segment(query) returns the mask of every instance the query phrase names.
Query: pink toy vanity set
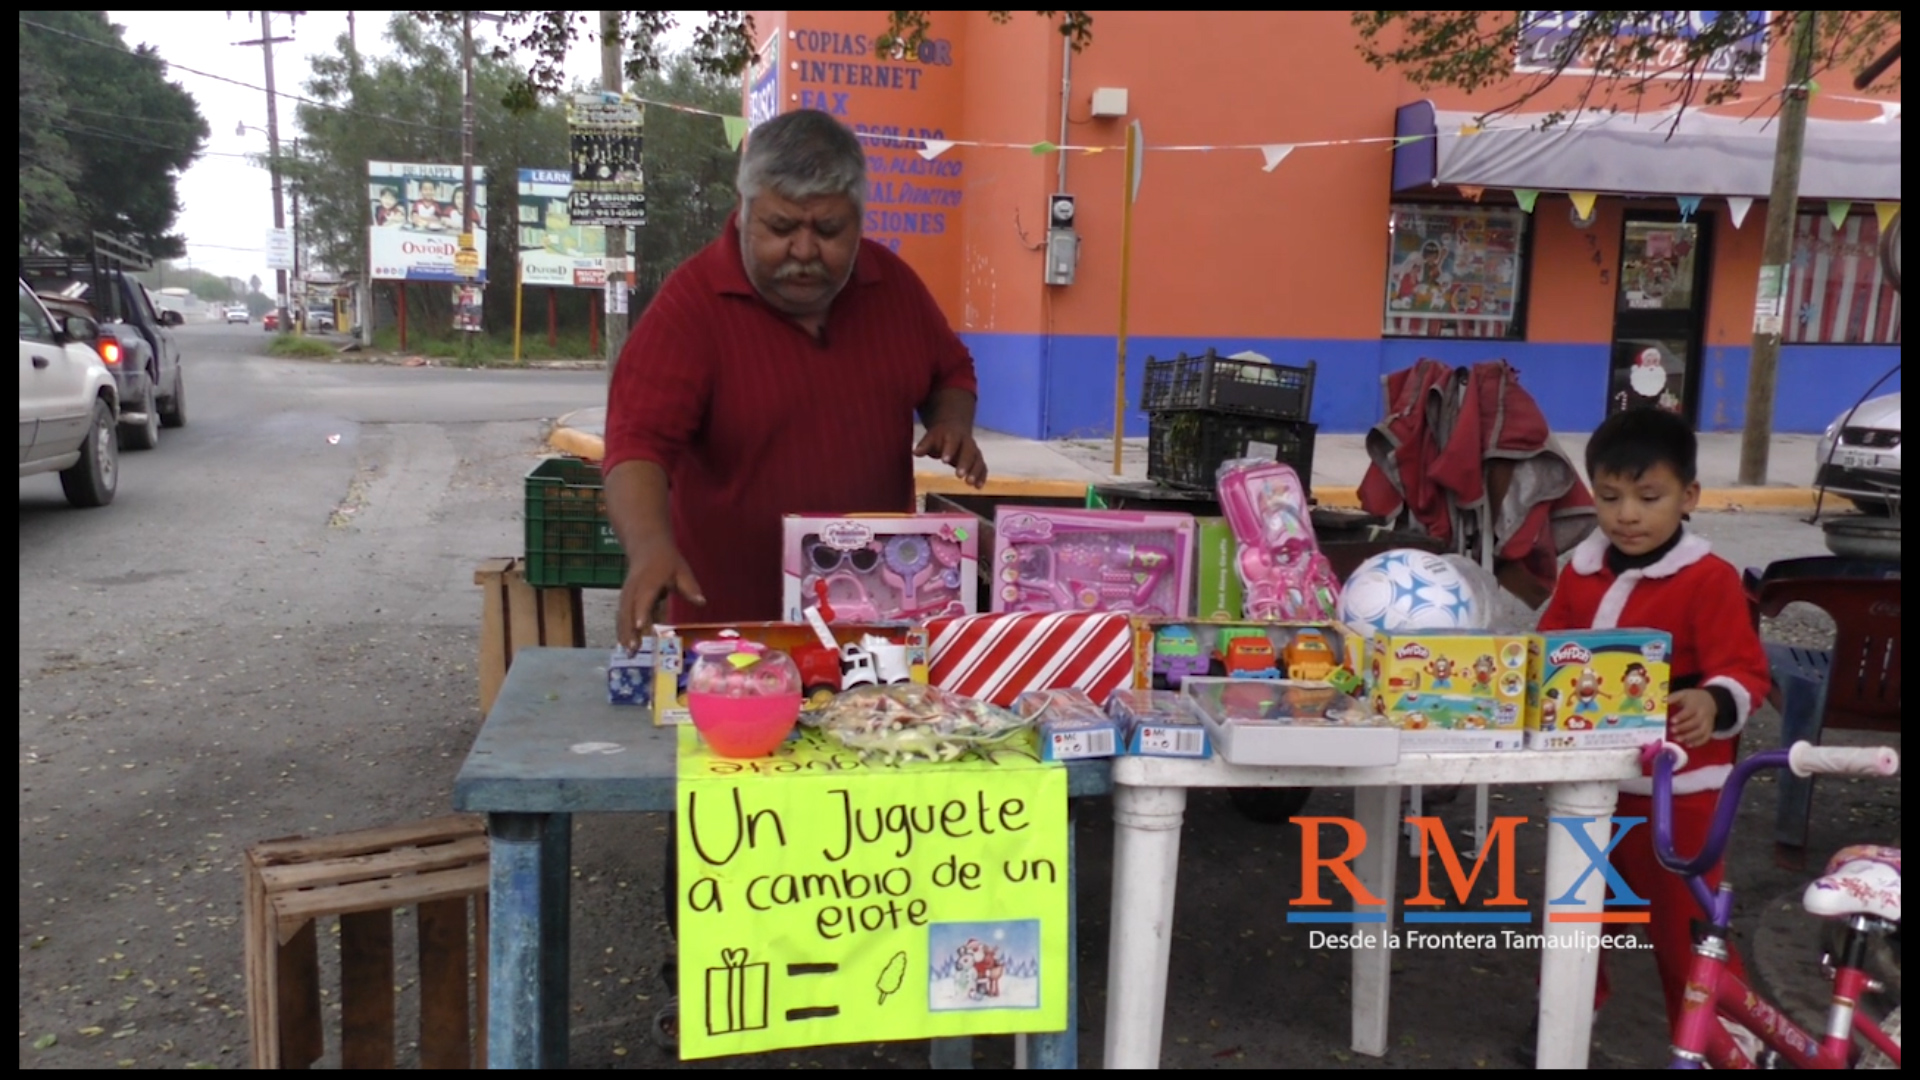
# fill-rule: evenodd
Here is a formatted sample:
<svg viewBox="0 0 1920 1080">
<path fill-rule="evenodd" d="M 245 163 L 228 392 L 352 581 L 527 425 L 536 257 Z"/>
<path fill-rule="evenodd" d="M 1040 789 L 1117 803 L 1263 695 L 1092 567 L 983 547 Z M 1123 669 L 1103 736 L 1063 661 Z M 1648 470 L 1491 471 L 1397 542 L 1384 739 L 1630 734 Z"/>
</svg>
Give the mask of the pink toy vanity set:
<svg viewBox="0 0 1920 1080">
<path fill-rule="evenodd" d="M 1031 613 L 1118 612 L 1151 616 L 1169 616 L 1187 613 L 1191 601 L 1195 523 L 1189 514 L 1001 506 L 996 512 L 991 603 L 992 612 Z"/>
<path fill-rule="evenodd" d="M 1320 548 L 1311 523 L 1308 493 L 1292 466 L 1272 461 L 1235 460 L 1224 463 L 1218 471 L 1217 488 L 1222 510 L 1238 543 L 1238 570 L 1244 586 L 1244 618 L 1255 621 L 1321 621 L 1335 618 L 1340 582 Z"/>
<path fill-rule="evenodd" d="M 789 516 L 784 520 L 783 569 L 785 619 L 800 623 L 807 609 L 820 608 L 829 623 L 921 622 L 978 611 L 978 520 L 962 514 L 916 514 L 827 517 Z"/>
</svg>

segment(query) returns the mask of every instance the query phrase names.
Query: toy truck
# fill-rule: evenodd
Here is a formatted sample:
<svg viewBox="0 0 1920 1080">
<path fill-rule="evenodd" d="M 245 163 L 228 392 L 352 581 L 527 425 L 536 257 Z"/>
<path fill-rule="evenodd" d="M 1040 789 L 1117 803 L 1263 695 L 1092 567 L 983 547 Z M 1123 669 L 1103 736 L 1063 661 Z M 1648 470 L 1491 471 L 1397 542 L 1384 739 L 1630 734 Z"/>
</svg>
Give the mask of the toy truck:
<svg viewBox="0 0 1920 1080">
<path fill-rule="evenodd" d="M 1330 679 L 1336 666 L 1334 654 L 1324 635 L 1316 629 L 1300 629 L 1295 632 L 1292 639 L 1283 652 L 1287 679 L 1303 681 L 1324 681 Z"/>
<path fill-rule="evenodd" d="M 1227 677 L 1234 678 L 1279 680 L 1280 676 L 1276 654 L 1271 641 L 1263 635 L 1237 637 L 1225 643 L 1222 655 L 1222 661 Z"/>
<path fill-rule="evenodd" d="M 1155 633 L 1153 656 L 1153 680 L 1155 688 L 1177 690 L 1187 676 L 1206 675 L 1209 669 L 1208 659 L 1202 652 L 1198 639 L 1190 627 L 1177 625 L 1159 628 Z"/>
</svg>

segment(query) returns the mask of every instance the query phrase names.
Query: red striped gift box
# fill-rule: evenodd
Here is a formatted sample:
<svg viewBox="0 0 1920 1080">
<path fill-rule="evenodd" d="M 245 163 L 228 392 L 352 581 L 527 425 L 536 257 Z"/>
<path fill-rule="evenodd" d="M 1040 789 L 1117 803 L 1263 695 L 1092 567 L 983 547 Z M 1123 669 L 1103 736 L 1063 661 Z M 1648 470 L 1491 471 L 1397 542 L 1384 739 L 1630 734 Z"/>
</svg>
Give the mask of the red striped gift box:
<svg viewBox="0 0 1920 1080">
<path fill-rule="evenodd" d="M 935 620 L 929 624 L 930 683 L 940 689 L 1009 707 L 1018 694 L 1031 690 L 1080 687 L 1101 704 L 1114 689 L 1133 686 L 1134 662 L 1133 636 L 1129 617 L 1123 613 L 996 613 Z"/>
</svg>

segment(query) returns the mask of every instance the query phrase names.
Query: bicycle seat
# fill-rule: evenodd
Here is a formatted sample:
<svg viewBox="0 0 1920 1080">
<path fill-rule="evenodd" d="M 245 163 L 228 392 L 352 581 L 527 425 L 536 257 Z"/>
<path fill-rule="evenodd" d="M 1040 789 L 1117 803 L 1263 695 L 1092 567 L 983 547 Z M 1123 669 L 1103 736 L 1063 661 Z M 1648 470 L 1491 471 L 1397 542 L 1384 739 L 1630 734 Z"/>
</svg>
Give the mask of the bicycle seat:
<svg viewBox="0 0 1920 1080">
<path fill-rule="evenodd" d="M 1871 845 L 1853 845 L 1842 849 L 1830 859 L 1824 874 L 1809 885 L 1803 896 L 1803 906 L 1809 913 L 1823 917 L 1870 916 L 1898 923 L 1901 916 L 1901 854 L 1899 848 Z"/>
</svg>

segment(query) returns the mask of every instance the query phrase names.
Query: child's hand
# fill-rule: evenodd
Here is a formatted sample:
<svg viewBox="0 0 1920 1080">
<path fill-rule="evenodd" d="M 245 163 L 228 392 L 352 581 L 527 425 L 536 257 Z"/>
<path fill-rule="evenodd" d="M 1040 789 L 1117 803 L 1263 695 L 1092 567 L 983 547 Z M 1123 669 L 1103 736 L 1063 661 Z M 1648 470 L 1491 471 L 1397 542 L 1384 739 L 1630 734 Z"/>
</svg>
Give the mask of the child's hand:
<svg viewBox="0 0 1920 1080">
<path fill-rule="evenodd" d="M 1702 689 L 1685 689 L 1669 694 L 1669 727 L 1673 740 L 1684 747 L 1692 748 L 1706 744 L 1712 736 L 1717 716 L 1717 705 L 1712 695 Z"/>
</svg>

